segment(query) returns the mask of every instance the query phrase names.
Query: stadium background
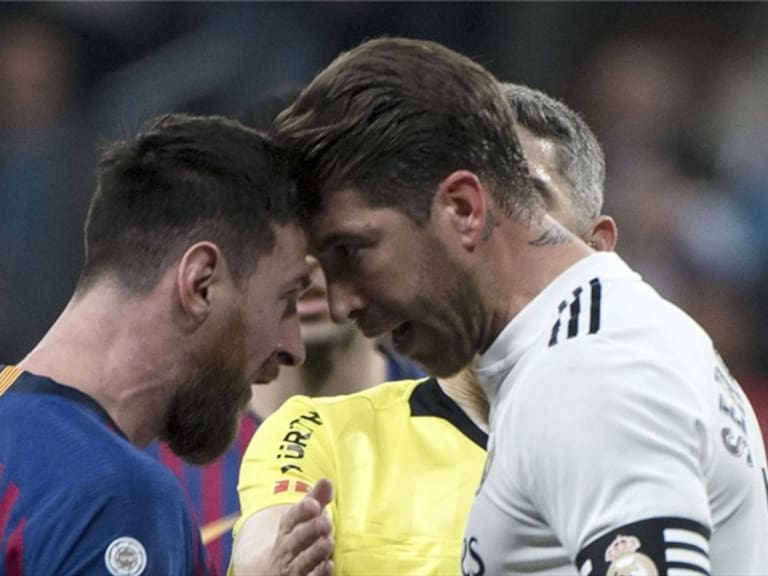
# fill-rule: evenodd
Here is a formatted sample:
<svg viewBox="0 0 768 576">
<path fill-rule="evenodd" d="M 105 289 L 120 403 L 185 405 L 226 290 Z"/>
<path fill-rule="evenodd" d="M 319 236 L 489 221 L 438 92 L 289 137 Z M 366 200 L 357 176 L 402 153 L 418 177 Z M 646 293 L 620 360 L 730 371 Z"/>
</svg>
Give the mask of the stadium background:
<svg viewBox="0 0 768 576">
<path fill-rule="evenodd" d="M 82 260 L 80 230 L 93 180 L 93 165 L 99 140 L 130 135 L 147 116 L 170 111 L 238 115 L 264 92 L 305 83 L 338 53 L 368 38 L 386 34 L 433 39 L 475 58 L 503 80 L 527 84 L 547 91 L 581 112 L 601 140 L 607 156 L 606 210 L 619 224 L 618 252 L 666 296 L 679 304 L 707 328 L 734 373 L 743 381 L 768 427 L 768 288 L 768 34 L 768 3 L 528 3 L 524 2 L 390 3 L 208 3 L 60 2 L 0 4 L 0 362 L 15 362 L 31 347 L 66 303 Z"/>
</svg>

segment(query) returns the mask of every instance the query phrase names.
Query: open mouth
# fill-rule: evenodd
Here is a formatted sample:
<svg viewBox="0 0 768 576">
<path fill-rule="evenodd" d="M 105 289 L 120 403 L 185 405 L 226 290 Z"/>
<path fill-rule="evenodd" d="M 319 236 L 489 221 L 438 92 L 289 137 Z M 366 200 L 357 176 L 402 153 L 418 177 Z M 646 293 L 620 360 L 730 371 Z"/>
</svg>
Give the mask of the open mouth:
<svg viewBox="0 0 768 576">
<path fill-rule="evenodd" d="M 412 323 L 406 321 L 399 325 L 394 329 L 392 331 L 392 344 L 399 354 L 406 354 L 413 342 L 413 327 Z"/>
</svg>

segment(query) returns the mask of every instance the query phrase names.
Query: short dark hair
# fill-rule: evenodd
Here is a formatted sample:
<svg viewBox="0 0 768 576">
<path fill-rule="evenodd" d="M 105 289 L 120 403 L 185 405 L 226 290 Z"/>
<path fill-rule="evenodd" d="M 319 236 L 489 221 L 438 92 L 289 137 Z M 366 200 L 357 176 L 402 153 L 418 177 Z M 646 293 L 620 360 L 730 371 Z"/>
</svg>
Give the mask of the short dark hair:
<svg viewBox="0 0 768 576">
<path fill-rule="evenodd" d="M 441 180 L 457 169 L 471 170 L 484 180 L 501 209 L 508 214 L 527 219 L 543 211 L 543 202 L 532 186 L 524 156 L 515 132 L 512 112 L 492 74 L 476 62 L 432 41 L 388 37 L 370 40 L 339 56 L 304 89 L 292 106 L 279 115 L 275 123 L 273 136 L 280 145 L 295 153 L 299 162 L 300 195 L 309 214 L 321 209 L 322 195 L 332 190 L 353 186 L 359 189 L 370 205 L 396 207 L 418 223 L 429 218 L 434 191 Z"/>
<path fill-rule="evenodd" d="M 558 168 L 571 187 L 570 196 L 577 220 L 586 227 L 602 212 L 605 175 L 605 161 L 602 149 L 595 135 L 579 114 L 560 101 L 528 86 L 507 83 L 503 83 L 502 87 L 515 115 L 518 125 L 527 130 L 536 137 L 551 141 L 555 146 Z"/>
<path fill-rule="evenodd" d="M 83 291 L 98 278 L 108 275 L 117 279 L 121 287 L 133 293 L 147 292 L 155 286 L 166 267 L 192 243 L 208 239 L 219 246 L 235 279 L 240 280 L 253 271 L 258 255 L 272 251 L 275 240 L 274 225 L 298 221 L 295 187 L 289 176 L 285 160 L 264 135 L 235 121 L 218 116 L 194 116 L 182 114 L 169 114 L 148 121 L 135 138 L 111 143 L 103 147 L 97 169 L 97 188 L 91 200 L 85 227 L 85 262 L 77 289 Z"/>
</svg>

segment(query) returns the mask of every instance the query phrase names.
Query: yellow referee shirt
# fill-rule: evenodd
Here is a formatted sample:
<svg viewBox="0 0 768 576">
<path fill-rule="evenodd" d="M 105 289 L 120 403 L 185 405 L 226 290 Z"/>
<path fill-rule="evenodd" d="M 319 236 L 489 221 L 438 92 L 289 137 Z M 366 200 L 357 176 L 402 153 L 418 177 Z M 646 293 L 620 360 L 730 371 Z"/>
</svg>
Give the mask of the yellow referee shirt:
<svg viewBox="0 0 768 576">
<path fill-rule="evenodd" d="M 235 535 L 248 516 L 269 506 L 297 502 L 316 481 L 325 476 L 334 482 L 334 499 L 328 507 L 334 526 L 335 550 L 334 554 L 335 576 L 408 575 L 454 575 L 459 572 L 462 537 L 470 507 L 482 473 L 487 437 L 445 393 L 434 379 L 389 382 L 355 394 L 325 398 L 292 397 L 259 427 L 244 456 L 238 489 L 243 513 L 235 528 Z"/>
</svg>

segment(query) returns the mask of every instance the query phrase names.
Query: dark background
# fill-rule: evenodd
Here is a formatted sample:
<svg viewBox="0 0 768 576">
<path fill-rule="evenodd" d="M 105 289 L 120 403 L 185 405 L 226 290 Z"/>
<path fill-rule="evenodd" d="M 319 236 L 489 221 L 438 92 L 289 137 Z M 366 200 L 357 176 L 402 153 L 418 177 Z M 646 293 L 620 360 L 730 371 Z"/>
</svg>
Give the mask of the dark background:
<svg viewBox="0 0 768 576">
<path fill-rule="evenodd" d="M 65 305 L 76 280 L 82 258 L 81 228 L 93 182 L 93 166 L 99 141 L 131 135 L 146 117 L 169 111 L 238 115 L 264 92 L 305 83 L 339 52 L 369 38 L 385 34 L 434 39 L 476 59 L 502 80 L 532 85 L 560 98 L 582 113 L 603 143 L 608 163 L 605 210 L 619 223 L 618 252 L 652 284 L 706 326 L 735 375 L 765 391 L 768 312 L 765 306 L 768 232 L 768 4 L 724 3 L 426 2 L 422 3 L 210 3 L 59 2 L 55 3 L 0 3 L 0 362 L 18 362 Z"/>
</svg>

